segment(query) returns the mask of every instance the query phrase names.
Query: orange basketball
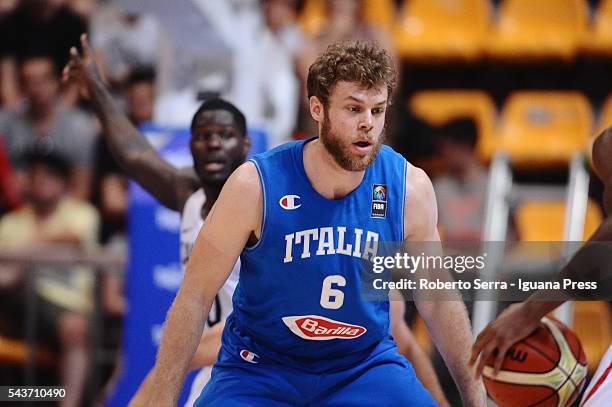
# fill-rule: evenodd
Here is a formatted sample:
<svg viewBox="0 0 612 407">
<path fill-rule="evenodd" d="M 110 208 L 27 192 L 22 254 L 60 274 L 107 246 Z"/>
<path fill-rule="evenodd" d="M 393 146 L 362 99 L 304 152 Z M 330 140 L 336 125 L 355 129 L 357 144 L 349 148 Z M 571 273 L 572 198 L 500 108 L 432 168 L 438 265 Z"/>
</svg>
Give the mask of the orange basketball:
<svg viewBox="0 0 612 407">
<path fill-rule="evenodd" d="M 577 337 L 569 328 L 556 320 L 544 317 L 541 321 L 539 327 L 529 336 L 513 345 L 506 354 L 498 375 L 493 377 L 494 358 L 490 356 L 483 371 L 484 381 L 489 397 L 501 407 L 538 406 L 564 407 L 572 404 L 580 394 L 587 374 L 587 363 L 585 354 Z"/>
</svg>

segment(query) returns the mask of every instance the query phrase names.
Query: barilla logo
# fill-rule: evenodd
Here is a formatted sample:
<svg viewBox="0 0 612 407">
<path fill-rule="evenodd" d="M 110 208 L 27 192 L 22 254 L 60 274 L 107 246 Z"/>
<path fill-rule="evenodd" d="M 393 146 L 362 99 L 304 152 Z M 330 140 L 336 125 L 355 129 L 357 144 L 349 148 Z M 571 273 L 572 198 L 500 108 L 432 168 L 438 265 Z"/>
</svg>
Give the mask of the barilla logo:
<svg viewBox="0 0 612 407">
<path fill-rule="evenodd" d="M 250 363 L 256 364 L 258 363 L 257 359 L 260 357 L 258 355 L 250 351 L 244 349 L 240 351 L 240 355 L 242 359 Z"/>
<path fill-rule="evenodd" d="M 364 327 L 345 323 L 326 318 L 321 316 L 311 315 L 305 316 L 291 316 L 283 317 L 282 319 L 286 326 L 295 334 L 301 338 L 309 340 L 353 339 L 357 338 L 362 335 L 367 331 Z"/>
<path fill-rule="evenodd" d="M 297 195 L 285 195 L 280 199 L 279 203 L 282 208 L 288 210 L 293 210 L 299 208 L 301 205 L 300 201 L 300 197 Z"/>
</svg>

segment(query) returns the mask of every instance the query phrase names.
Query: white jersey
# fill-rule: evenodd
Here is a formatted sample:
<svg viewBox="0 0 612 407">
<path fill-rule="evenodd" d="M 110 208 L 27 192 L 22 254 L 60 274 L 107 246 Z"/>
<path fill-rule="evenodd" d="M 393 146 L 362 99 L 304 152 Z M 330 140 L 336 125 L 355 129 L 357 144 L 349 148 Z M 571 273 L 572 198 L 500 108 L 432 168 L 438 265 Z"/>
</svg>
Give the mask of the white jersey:
<svg viewBox="0 0 612 407">
<path fill-rule="evenodd" d="M 201 216 L 201 209 L 204 204 L 206 199 L 203 189 L 197 189 L 188 199 L 184 207 L 181 219 L 180 244 L 180 256 L 181 262 L 184 268 L 191 253 L 193 246 L 204 221 Z M 227 318 L 232 311 L 232 297 L 239 279 L 240 263 L 240 259 L 238 259 L 229 277 L 218 293 L 212 306 L 207 320 L 204 327 L 204 330 L 217 323 Z M 185 405 L 191 407 L 199 396 L 203 388 L 210 378 L 212 367 L 207 366 L 199 372 L 193 382 L 188 400 Z"/>
<path fill-rule="evenodd" d="M 580 407 L 608 407 L 611 405 L 612 395 L 612 345 L 611 345 L 602 359 L 597 370 L 584 394 Z"/>
</svg>

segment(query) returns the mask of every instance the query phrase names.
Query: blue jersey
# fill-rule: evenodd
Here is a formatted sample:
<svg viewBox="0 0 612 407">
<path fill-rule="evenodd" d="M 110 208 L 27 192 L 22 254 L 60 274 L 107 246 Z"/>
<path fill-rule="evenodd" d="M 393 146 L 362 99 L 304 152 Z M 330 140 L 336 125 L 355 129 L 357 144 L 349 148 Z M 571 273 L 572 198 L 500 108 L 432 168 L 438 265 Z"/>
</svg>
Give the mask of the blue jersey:
<svg viewBox="0 0 612 407">
<path fill-rule="evenodd" d="M 389 335 L 389 306 L 387 301 L 367 301 L 362 298 L 361 264 L 376 255 L 380 242 L 404 241 L 404 206 L 407 162 L 403 157 L 384 145 L 374 162 L 366 169 L 363 180 L 358 187 L 342 199 L 332 200 L 321 196 L 312 186 L 304 170 L 303 149 L 308 140 L 286 144 L 251 159 L 258 171 L 263 192 L 263 219 L 260 239 L 254 246 L 244 249 L 241 255 L 241 274 L 233 299 L 234 310 L 228 321 L 223 343 L 238 342 L 256 355 L 314 370 L 325 370 L 349 366 L 364 358 Z"/>
</svg>

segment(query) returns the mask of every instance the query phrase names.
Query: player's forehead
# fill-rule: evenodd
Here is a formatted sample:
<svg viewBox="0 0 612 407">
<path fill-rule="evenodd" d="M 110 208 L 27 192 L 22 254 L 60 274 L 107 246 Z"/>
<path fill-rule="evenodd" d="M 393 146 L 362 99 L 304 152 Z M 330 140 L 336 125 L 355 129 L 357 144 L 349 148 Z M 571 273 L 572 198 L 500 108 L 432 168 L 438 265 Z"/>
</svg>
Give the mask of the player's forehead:
<svg viewBox="0 0 612 407">
<path fill-rule="evenodd" d="M 229 111 L 222 109 L 211 109 L 199 113 L 196 118 L 194 124 L 195 129 L 200 129 L 210 127 L 231 127 L 236 129 L 237 127 L 234 117 Z"/>
<path fill-rule="evenodd" d="M 385 84 L 370 87 L 357 82 L 343 81 L 339 81 L 332 87 L 330 94 L 330 100 L 341 103 L 350 102 L 355 102 L 374 105 L 386 104 L 388 97 L 388 90 Z"/>
</svg>

